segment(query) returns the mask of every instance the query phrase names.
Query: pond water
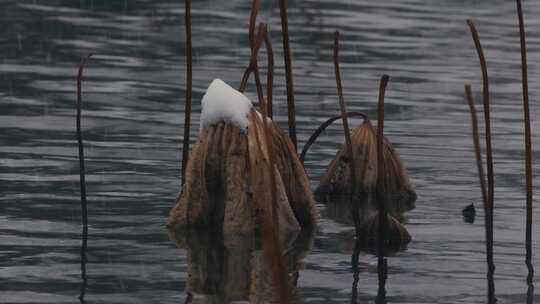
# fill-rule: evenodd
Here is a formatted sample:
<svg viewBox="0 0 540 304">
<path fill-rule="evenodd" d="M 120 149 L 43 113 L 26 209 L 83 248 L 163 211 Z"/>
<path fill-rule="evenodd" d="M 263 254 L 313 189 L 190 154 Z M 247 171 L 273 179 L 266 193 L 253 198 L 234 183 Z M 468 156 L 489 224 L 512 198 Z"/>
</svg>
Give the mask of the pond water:
<svg viewBox="0 0 540 304">
<path fill-rule="evenodd" d="M 89 204 L 89 230 L 87 303 L 180 303 L 185 300 L 188 268 L 187 250 L 177 248 L 167 235 L 165 219 L 179 191 L 185 77 L 183 1 L 115 0 L 2 0 L 0 4 L 0 303 L 75 303 L 80 289 L 80 216 L 78 162 L 75 135 L 75 71 L 82 55 L 95 53 L 85 73 L 83 119 Z M 525 206 L 519 41 L 514 1 L 394 0 L 390 1 L 290 0 L 289 18 L 296 89 L 299 147 L 303 145 L 313 130 L 326 118 L 339 112 L 331 56 L 332 34 L 337 28 L 342 34 L 342 77 L 349 110 L 363 111 L 375 118 L 378 81 L 383 72 L 392 76 L 387 92 L 385 133 L 401 155 L 418 195 L 417 208 L 407 214 L 407 227 L 413 238 L 407 250 L 388 259 L 387 301 L 393 303 L 485 303 L 487 287 L 483 219 L 478 179 L 470 135 L 470 118 L 462 87 L 470 81 L 479 101 L 481 81 L 477 58 L 465 19 L 474 18 L 484 46 L 492 83 L 495 174 L 495 286 L 499 303 L 524 303 L 526 290 L 524 256 Z M 203 0 L 193 3 L 194 93 L 193 139 L 198 133 L 201 94 L 214 78 L 220 78 L 237 87 L 249 57 L 247 30 L 250 1 Z M 320 218 L 318 231 L 298 255 L 300 265 L 296 292 L 299 303 L 347 303 L 351 302 L 353 229 L 344 219 L 349 210 L 318 203 Z M 533 130 L 539 130 L 540 106 L 540 3 L 525 1 L 525 17 L 528 30 L 530 83 Z M 275 120 L 286 130 L 286 99 L 277 1 L 264 1 L 259 20 L 268 20 L 276 54 Z M 314 187 L 344 139 L 338 123 L 323 135 L 308 155 L 306 168 Z M 358 299 L 360 304 L 374 302 L 377 291 L 376 257 L 364 252 L 359 257 Z M 474 202 L 479 213 L 474 224 L 464 223 L 461 208 Z M 534 225 L 533 263 L 540 266 L 540 225 Z M 539 152 L 534 151 L 534 175 L 539 174 Z M 237 288 L 224 282 L 232 295 Z M 539 142 L 540 133 L 535 132 L 533 142 Z M 255 96 L 252 85 L 248 94 Z"/>
</svg>

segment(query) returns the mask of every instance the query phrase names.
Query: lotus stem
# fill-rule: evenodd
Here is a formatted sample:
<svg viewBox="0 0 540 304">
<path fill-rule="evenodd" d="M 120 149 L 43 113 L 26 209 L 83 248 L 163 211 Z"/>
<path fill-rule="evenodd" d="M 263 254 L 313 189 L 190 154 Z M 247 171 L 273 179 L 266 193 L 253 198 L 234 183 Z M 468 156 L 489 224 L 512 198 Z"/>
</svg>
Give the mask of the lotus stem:
<svg viewBox="0 0 540 304">
<path fill-rule="evenodd" d="M 342 118 L 341 114 L 330 118 L 318 127 L 315 131 L 310 137 L 306 143 L 301 153 L 300 158 L 300 162 L 304 163 L 307 153 L 309 149 L 318 138 L 326 129 L 328 127 L 334 122 Z M 366 114 L 361 112 L 346 112 L 347 117 L 360 117 L 365 120 L 369 120 Z"/>
<path fill-rule="evenodd" d="M 465 88 L 466 99 L 469 105 L 471 115 L 472 129 L 472 134 L 475 151 L 476 160 L 480 183 L 482 198 L 484 206 L 484 210 L 486 213 L 489 212 L 486 208 L 487 204 L 487 193 L 484 173 L 482 161 L 481 150 L 479 138 L 478 124 L 477 115 L 474 99 L 472 95 L 471 85 L 466 83 Z"/>
<path fill-rule="evenodd" d="M 288 23 L 287 8 L 287 0 L 279 0 L 280 12 L 282 31 L 283 44 L 286 75 L 287 102 L 288 108 L 289 137 L 290 137 L 294 147 L 297 152 L 296 120 L 295 108 L 294 91 L 293 78 L 292 71 L 292 66 L 291 51 L 289 41 Z"/>
<path fill-rule="evenodd" d="M 379 281 L 379 290 L 378 301 L 385 298 L 385 286 L 387 275 L 387 261 L 385 257 L 386 253 L 385 245 L 387 228 L 386 230 L 387 214 L 385 206 L 385 177 L 384 146 L 384 100 L 386 88 L 389 80 L 389 75 L 383 75 L 380 81 L 378 105 L 377 143 L 377 193 L 379 213 L 379 227 L 378 248 L 377 252 L 378 258 L 378 263 L 377 265 Z"/>
<path fill-rule="evenodd" d="M 350 175 L 350 202 L 352 209 L 354 222 L 357 236 L 359 235 L 360 226 L 359 213 L 359 206 L 357 202 L 355 202 L 356 174 L 354 158 L 351 138 L 345 101 L 343 95 L 339 64 L 339 33 L 337 30 L 334 34 L 334 42 L 333 57 L 336 81 L 337 89 L 337 93 L 339 98 L 339 102 L 345 137 L 348 160 Z"/>
<path fill-rule="evenodd" d="M 496 303 L 494 280 L 495 265 L 493 259 L 493 216 L 494 194 L 494 180 L 493 163 L 491 137 L 490 102 L 489 82 L 486 62 L 478 33 L 472 20 L 467 20 L 477 52 L 479 59 L 482 73 L 483 89 L 483 100 L 484 110 L 485 132 L 486 150 L 487 170 L 487 206 L 486 219 L 487 223 L 486 228 L 486 248 L 488 271 L 487 275 L 488 281 L 488 303 Z"/>
<path fill-rule="evenodd" d="M 532 234 L 533 212 L 533 193 L 532 184 L 533 180 L 532 171 L 532 154 L 530 113 L 529 106 L 528 83 L 527 60 L 526 38 L 524 21 L 521 0 L 516 0 L 519 24 L 521 56 L 522 76 L 523 98 L 525 137 L 525 150 L 526 190 L 526 260 L 525 262 L 528 269 L 527 282 L 529 285 L 533 285 L 534 271 L 531 259 L 532 259 Z"/>
<path fill-rule="evenodd" d="M 76 131 L 78 146 L 79 157 L 80 183 L 81 208 L 82 228 L 82 240 L 80 253 L 81 275 L 82 283 L 80 291 L 79 300 L 83 303 L 87 284 L 86 271 L 87 255 L 88 223 L 88 214 L 86 193 L 85 170 L 84 151 L 81 127 L 82 88 L 82 79 L 84 67 L 92 54 L 90 54 L 83 58 L 78 68 L 77 81 L 77 90 L 76 113 Z"/>
<path fill-rule="evenodd" d="M 186 81 L 185 104 L 185 108 L 184 113 L 185 117 L 184 124 L 184 131 L 182 155 L 181 182 L 183 187 L 185 183 L 186 175 L 186 169 L 189 156 L 190 134 L 191 115 L 192 97 L 192 66 L 193 62 L 192 57 L 192 46 L 191 23 L 191 0 L 185 0 L 185 17 L 186 39 Z"/>
<path fill-rule="evenodd" d="M 260 80 L 259 74 L 258 76 L 258 71 L 254 71 L 252 64 L 253 53 L 256 52 L 256 55 L 258 55 L 258 51 L 259 50 L 255 51 L 256 47 L 256 43 L 257 37 L 255 37 L 256 23 L 258 12 L 260 9 L 261 4 L 260 0 L 253 0 L 252 3 L 249 23 L 248 32 L 248 37 L 250 46 L 251 54 L 250 61 L 248 66 L 245 70 L 243 75 L 239 89 L 240 93 L 245 91 L 250 74 L 253 72 L 255 73 L 255 82 L 258 89 L 261 85 Z"/>
<path fill-rule="evenodd" d="M 274 54 L 268 29 L 267 27 L 265 38 L 265 45 L 267 52 L 267 60 L 268 64 L 267 71 L 267 113 L 269 118 L 273 120 L 273 89 L 274 67 Z"/>
</svg>

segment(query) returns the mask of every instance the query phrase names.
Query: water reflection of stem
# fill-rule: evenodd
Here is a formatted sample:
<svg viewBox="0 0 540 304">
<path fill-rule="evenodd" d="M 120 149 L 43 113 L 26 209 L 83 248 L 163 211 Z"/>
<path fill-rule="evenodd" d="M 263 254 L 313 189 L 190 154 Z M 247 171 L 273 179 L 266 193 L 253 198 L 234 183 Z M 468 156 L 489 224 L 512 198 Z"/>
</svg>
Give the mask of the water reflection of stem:
<svg viewBox="0 0 540 304">
<path fill-rule="evenodd" d="M 344 101 L 339 64 L 339 33 L 337 30 L 334 35 L 334 41 L 333 58 L 338 96 L 345 137 L 348 160 L 350 175 L 350 191 L 349 195 L 357 237 L 358 237 L 360 228 L 359 211 L 359 205 L 355 202 L 356 176 L 356 171 L 354 165 L 354 158 L 351 139 L 350 131 L 348 122 L 348 118 L 345 101 Z"/>
<path fill-rule="evenodd" d="M 378 248 L 377 252 L 378 258 L 378 263 L 377 265 L 379 281 L 379 289 L 376 303 L 385 303 L 386 292 L 385 287 L 387 276 L 387 259 L 385 258 L 386 252 L 386 236 L 387 232 L 386 225 L 388 217 L 385 206 L 385 191 L 384 187 L 385 167 L 383 150 L 384 134 L 384 102 L 385 92 L 389 79 L 389 75 L 383 75 L 380 82 L 379 92 L 378 107 L 377 141 L 377 194 L 379 218 Z"/>
<path fill-rule="evenodd" d="M 86 271 L 87 254 L 88 222 L 88 216 L 86 194 L 85 171 L 84 152 L 81 128 L 81 117 L 82 95 L 82 77 L 85 64 L 92 55 L 91 54 L 82 59 L 78 69 L 77 80 L 76 123 L 76 129 L 78 145 L 79 157 L 80 181 L 81 208 L 82 214 L 82 240 L 80 254 L 81 274 L 82 284 L 80 290 L 79 300 L 83 303 L 87 284 Z"/>
<path fill-rule="evenodd" d="M 485 203 L 486 217 L 486 249 L 488 272 L 487 271 L 488 287 L 488 303 L 495 303 L 496 301 L 495 295 L 494 276 L 495 267 L 493 259 L 493 216 L 494 194 L 494 178 L 492 153 L 491 134 L 490 109 L 489 82 L 486 63 L 479 36 L 474 24 L 471 20 L 467 20 L 477 52 L 479 59 L 482 73 L 483 87 L 483 100 L 484 110 L 485 132 L 486 149 L 487 171 L 487 198 Z"/>
<path fill-rule="evenodd" d="M 288 21 L 287 10 L 287 0 L 279 0 L 283 42 L 284 55 L 286 74 L 286 83 L 287 95 L 288 113 L 289 135 L 296 151 L 297 151 L 296 123 L 295 108 L 294 93 L 294 89 L 292 71 L 292 66 L 291 51 L 289 43 Z"/>
<path fill-rule="evenodd" d="M 188 304 L 192 302 L 193 298 L 193 296 L 191 292 L 187 292 L 187 294 L 186 298 L 184 302 L 184 304 Z"/>
<path fill-rule="evenodd" d="M 528 269 L 527 282 L 529 285 L 533 285 L 534 270 L 531 259 L 532 259 L 532 230 L 533 212 L 532 208 L 533 203 L 532 176 L 532 155 L 531 136 L 530 113 L 529 107 L 528 84 L 527 61 L 526 41 L 522 8 L 522 0 L 516 0 L 519 23 L 521 56 L 522 74 L 523 98 L 525 137 L 525 152 L 526 162 L 525 166 L 526 172 L 526 207 L 527 211 L 526 216 L 526 265 Z"/>
<path fill-rule="evenodd" d="M 182 158 L 181 181 L 183 187 L 185 180 L 185 172 L 187 165 L 189 154 L 190 127 L 191 117 L 192 91 L 192 46 L 191 23 L 191 0 L 185 0 L 185 16 L 186 38 L 186 81 L 185 104 L 184 114 L 185 114 L 183 143 Z"/>
<path fill-rule="evenodd" d="M 359 256 L 361 249 L 361 245 L 358 239 L 355 243 L 355 247 L 351 258 L 351 264 L 353 271 L 353 280 L 351 296 L 351 304 L 356 304 L 358 299 L 358 291 L 359 273 L 359 269 L 358 265 L 359 261 Z"/>
</svg>

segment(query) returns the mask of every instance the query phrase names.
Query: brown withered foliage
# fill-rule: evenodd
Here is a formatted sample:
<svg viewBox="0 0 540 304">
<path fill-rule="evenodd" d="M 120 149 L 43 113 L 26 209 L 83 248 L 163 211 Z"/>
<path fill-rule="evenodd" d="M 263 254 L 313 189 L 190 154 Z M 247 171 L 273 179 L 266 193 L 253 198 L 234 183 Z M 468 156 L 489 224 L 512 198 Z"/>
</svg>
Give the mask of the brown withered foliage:
<svg viewBox="0 0 540 304">
<path fill-rule="evenodd" d="M 360 210 L 375 210 L 377 206 L 377 133 L 370 121 L 366 120 L 352 131 L 351 139 L 353 148 L 354 167 L 356 171 L 356 191 L 357 199 L 361 201 Z M 398 155 L 386 137 L 383 142 L 385 167 L 384 174 L 384 192 L 383 197 L 386 210 L 392 215 L 397 216 L 415 207 L 416 194 L 410 183 L 403 164 Z M 337 153 L 327 170 L 315 192 L 317 199 L 323 201 L 338 201 L 347 197 L 351 191 L 351 180 L 347 154 L 344 145 Z M 367 213 L 362 216 L 362 220 L 366 220 L 371 214 Z"/>
<path fill-rule="evenodd" d="M 265 217 L 270 215 L 271 202 L 269 170 L 276 170 L 277 201 L 280 232 L 294 231 L 315 226 L 315 207 L 308 179 L 289 139 L 273 121 L 269 126 L 270 135 L 275 154 L 275 163 L 271 169 L 264 139 L 263 121 L 260 114 L 252 110 L 249 116 L 249 126 L 246 133 L 231 123 L 220 122 L 203 130 L 191 153 L 186 171 L 186 183 L 175 205 L 169 214 L 168 225 L 170 229 L 189 228 L 222 228 L 224 234 L 233 233 L 249 233 L 260 230 Z"/>
</svg>

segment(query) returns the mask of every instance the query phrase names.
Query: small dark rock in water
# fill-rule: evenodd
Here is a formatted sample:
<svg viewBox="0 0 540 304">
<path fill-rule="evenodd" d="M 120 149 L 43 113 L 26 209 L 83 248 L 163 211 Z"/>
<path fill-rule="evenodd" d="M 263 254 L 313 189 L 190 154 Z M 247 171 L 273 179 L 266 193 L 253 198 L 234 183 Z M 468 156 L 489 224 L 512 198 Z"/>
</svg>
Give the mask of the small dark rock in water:
<svg viewBox="0 0 540 304">
<path fill-rule="evenodd" d="M 474 223 L 474 221 L 476 213 L 475 209 L 474 204 L 471 204 L 467 206 L 462 210 L 462 214 L 464 218 L 464 221 L 468 223 Z"/>
</svg>

